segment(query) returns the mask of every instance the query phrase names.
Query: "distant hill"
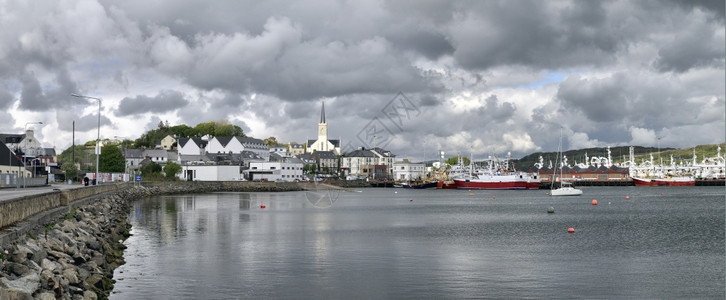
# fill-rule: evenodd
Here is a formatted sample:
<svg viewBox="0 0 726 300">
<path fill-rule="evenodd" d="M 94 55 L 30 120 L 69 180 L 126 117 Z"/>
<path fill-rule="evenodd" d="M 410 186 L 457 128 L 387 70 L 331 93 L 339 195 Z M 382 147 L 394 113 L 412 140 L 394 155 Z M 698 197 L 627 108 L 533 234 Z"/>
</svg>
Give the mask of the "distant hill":
<svg viewBox="0 0 726 300">
<path fill-rule="evenodd" d="M 584 162 L 586 153 L 589 158 L 596 157 L 607 157 L 607 147 L 602 148 L 591 148 L 565 151 L 564 153 L 567 157 L 568 163 L 572 165 L 576 163 Z M 557 152 L 536 152 L 512 161 L 519 168 L 530 167 L 539 161 L 539 156 L 543 157 L 545 166 L 552 160 L 553 165 L 557 156 Z M 676 161 L 687 160 L 691 160 L 693 156 L 693 151 L 694 147 L 681 149 L 673 148 L 660 148 L 660 156 L 664 163 L 669 163 L 671 154 Z M 650 147 L 634 146 L 634 152 L 637 163 L 641 162 L 643 158 L 649 159 L 651 152 L 655 160 L 658 160 L 658 148 L 654 147 Z M 695 147 L 698 161 L 700 162 L 704 157 L 716 157 L 718 144 L 712 145 L 699 145 Z M 628 159 L 629 153 L 629 146 L 610 147 L 613 163 L 620 163 Z M 723 156 L 726 149 L 726 144 L 720 144 L 721 148 L 721 155 Z"/>
</svg>

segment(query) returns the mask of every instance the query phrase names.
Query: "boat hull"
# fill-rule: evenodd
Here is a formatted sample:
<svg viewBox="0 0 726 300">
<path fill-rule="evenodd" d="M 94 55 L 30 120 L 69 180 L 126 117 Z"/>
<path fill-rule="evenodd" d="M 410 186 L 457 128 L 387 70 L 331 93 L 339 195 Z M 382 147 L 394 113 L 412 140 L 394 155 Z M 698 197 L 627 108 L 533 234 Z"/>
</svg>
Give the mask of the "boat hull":
<svg viewBox="0 0 726 300">
<path fill-rule="evenodd" d="M 465 180 L 463 179 L 455 179 L 454 181 L 458 189 L 487 189 L 510 190 L 539 189 L 540 187 L 540 180 L 529 180 L 512 176 L 507 176 L 513 178 L 495 178 L 499 176 L 494 176 L 490 178 Z"/>
<path fill-rule="evenodd" d="M 456 189 L 457 187 L 456 183 L 453 181 L 439 181 L 437 184 L 437 188 L 440 189 Z"/>
<path fill-rule="evenodd" d="M 562 188 L 554 189 L 550 191 L 550 195 L 553 196 L 578 196 L 583 194 L 582 190 L 570 187 L 564 187 Z"/>
<path fill-rule="evenodd" d="M 402 186 L 403 188 L 412 189 L 418 189 L 437 188 L 438 181 L 433 181 L 431 182 L 416 183 L 408 184 L 403 184 Z"/>
<path fill-rule="evenodd" d="M 660 178 L 654 179 L 633 177 L 632 178 L 634 185 L 639 186 L 695 186 L 695 179 L 691 177 L 682 177 L 664 178 Z"/>
</svg>

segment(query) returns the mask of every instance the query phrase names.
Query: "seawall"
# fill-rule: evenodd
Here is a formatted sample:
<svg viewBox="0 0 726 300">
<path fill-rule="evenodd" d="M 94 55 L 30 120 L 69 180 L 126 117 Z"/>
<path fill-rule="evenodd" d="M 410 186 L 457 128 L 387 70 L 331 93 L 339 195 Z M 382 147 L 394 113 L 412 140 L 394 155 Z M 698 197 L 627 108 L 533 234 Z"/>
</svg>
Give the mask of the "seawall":
<svg viewBox="0 0 726 300">
<path fill-rule="evenodd" d="M 111 184 L 49 192 L 2 201 L 2 215 L 9 214 L 0 235 L 0 299 L 106 299 L 113 288 L 113 270 L 123 263 L 123 242 L 128 236 L 130 228 L 127 219 L 132 203 L 136 200 L 155 195 L 201 193 L 224 191 L 251 192 L 277 192 L 302 190 L 296 183 L 217 182 L 162 182 L 145 184 L 136 187 L 130 184 Z"/>
</svg>

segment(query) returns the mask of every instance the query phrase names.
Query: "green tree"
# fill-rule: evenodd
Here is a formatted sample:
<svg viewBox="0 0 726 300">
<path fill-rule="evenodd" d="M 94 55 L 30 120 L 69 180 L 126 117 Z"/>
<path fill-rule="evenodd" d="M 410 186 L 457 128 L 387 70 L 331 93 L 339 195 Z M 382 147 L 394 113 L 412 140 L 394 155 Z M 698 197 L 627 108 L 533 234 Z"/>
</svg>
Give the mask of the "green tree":
<svg viewBox="0 0 726 300">
<path fill-rule="evenodd" d="M 316 173 L 317 167 L 315 164 L 305 164 L 303 168 L 303 171 L 305 174 Z"/>
<path fill-rule="evenodd" d="M 275 137 L 271 136 L 263 140 L 267 145 L 271 147 L 279 145 L 279 144 Z"/>
<path fill-rule="evenodd" d="M 456 157 L 451 157 L 444 162 L 450 165 L 454 165 L 458 164 L 458 156 L 454 156 Z M 469 165 L 470 161 L 470 160 L 468 157 L 464 156 L 462 156 L 462 158 L 464 165 Z"/>
<path fill-rule="evenodd" d="M 163 169 L 164 172 L 167 178 L 172 178 L 176 176 L 178 174 L 182 172 L 182 168 L 179 164 L 172 162 L 168 162 L 164 168 Z"/>
<path fill-rule="evenodd" d="M 75 164 L 71 162 L 66 162 L 68 163 L 63 163 L 61 167 L 61 170 L 65 172 L 66 179 L 72 179 L 73 181 L 77 181 L 79 173 L 79 171 Z"/>
<path fill-rule="evenodd" d="M 121 151 L 118 146 L 114 145 L 107 145 L 102 147 L 100 156 L 99 157 L 99 170 L 102 172 L 125 172 L 125 159 Z"/>
<path fill-rule="evenodd" d="M 211 121 L 210 122 L 200 123 L 195 126 L 194 129 L 200 137 L 201 136 L 207 135 L 214 136 L 215 134 L 215 129 L 216 127 L 215 122 Z"/>
<path fill-rule="evenodd" d="M 81 162 L 88 161 L 92 155 L 92 151 L 87 151 L 87 148 L 83 145 L 76 145 L 68 148 L 61 153 L 57 158 L 59 163 L 76 163 Z"/>
<path fill-rule="evenodd" d="M 197 124 L 194 128 L 198 136 L 210 135 L 211 136 L 238 136 L 245 137 L 243 130 L 239 126 L 231 124 L 228 121 L 225 120 L 221 121 L 213 121 L 202 123 Z"/>
<path fill-rule="evenodd" d="M 155 177 L 159 177 L 161 172 L 162 172 L 162 167 L 158 164 L 154 162 L 150 162 L 150 163 L 146 165 L 141 167 L 140 170 L 142 174 L 142 176 L 151 178 Z"/>
<path fill-rule="evenodd" d="M 181 125 L 174 126 L 169 129 L 170 133 L 176 136 L 181 137 L 194 137 L 198 135 L 195 129 L 184 124 L 183 124 Z"/>
</svg>

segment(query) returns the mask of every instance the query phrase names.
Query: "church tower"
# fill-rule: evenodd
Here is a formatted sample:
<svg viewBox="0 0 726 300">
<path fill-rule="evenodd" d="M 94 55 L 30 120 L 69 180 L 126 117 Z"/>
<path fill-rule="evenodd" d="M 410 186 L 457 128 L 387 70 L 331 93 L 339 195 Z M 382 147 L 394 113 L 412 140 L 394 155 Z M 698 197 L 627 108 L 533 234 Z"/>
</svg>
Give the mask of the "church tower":
<svg viewBox="0 0 726 300">
<path fill-rule="evenodd" d="M 327 142 L 328 141 L 327 136 L 327 124 L 325 118 L 324 101 L 322 104 L 320 121 L 318 124 L 318 141 L 326 141 L 323 146 L 325 148 L 321 150 L 323 151 L 328 151 Z"/>
</svg>

